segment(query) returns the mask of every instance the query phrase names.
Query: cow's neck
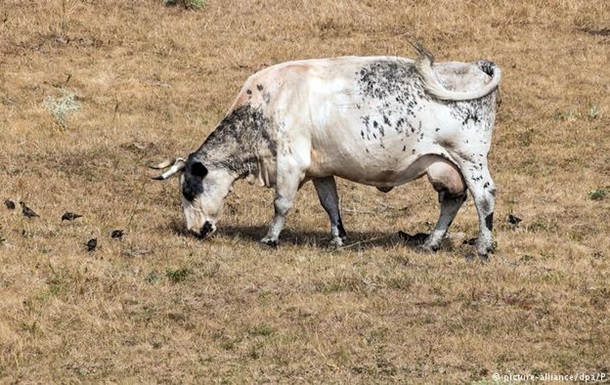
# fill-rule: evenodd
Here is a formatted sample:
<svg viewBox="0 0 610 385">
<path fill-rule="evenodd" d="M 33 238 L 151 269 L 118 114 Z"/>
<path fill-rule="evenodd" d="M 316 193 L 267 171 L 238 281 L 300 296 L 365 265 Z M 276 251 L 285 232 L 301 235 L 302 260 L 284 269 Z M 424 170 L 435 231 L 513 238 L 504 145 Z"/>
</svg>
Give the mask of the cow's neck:
<svg viewBox="0 0 610 385">
<path fill-rule="evenodd" d="M 197 153 L 204 164 L 214 167 L 225 167 L 238 178 L 245 178 L 252 176 L 269 180 L 265 176 L 275 169 L 276 149 L 275 131 L 269 119 L 265 117 L 262 110 L 248 105 L 244 105 L 235 109 L 226 116 L 209 136 Z"/>
</svg>

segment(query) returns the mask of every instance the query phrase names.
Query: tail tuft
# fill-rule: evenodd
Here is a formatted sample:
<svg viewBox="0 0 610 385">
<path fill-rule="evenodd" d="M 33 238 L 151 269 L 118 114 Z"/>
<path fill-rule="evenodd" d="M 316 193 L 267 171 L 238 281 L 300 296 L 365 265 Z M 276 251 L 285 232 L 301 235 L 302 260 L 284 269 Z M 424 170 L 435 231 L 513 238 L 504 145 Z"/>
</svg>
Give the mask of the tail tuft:
<svg viewBox="0 0 610 385">
<path fill-rule="evenodd" d="M 498 67 L 495 63 L 484 59 L 480 59 L 480 60 L 475 61 L 475 63 L 479 69 L 480 69 L 484 72 L 491 77 L 493 77 L 494 73 Z"/>
<path fill-rule="evenodd" d="M 421 41 L 413 41 L 409 40 L 409 42 L 414 49 L 418 52 L 419 56 L 418 61 L 428 61 L 431 66 L 435 59 L 433 54 L 427 49 Z"/>
<path fill-rule="evenodd" d="M 447 89 L 442 85 L 432 67 L 435 58 L 421 42 L 414 42 L 410 41 L 410 43 L 417 51 L 419 55 L 414 64 L 416 70 L 422 78 L 422 84 L 427 93 L 436 98 L 441 100 L 454 101 L 464 101 L 478 99 L 483 97 L 493 92 L 498 88 L 501 77 L 501 73 L 500 69 L 495 63 L 485 60 L 480 60 L 475 63 L 481 70 L 491 77 L 490 81 L 479 90 L 467 92 L 458 92 Z"/>
</svg>

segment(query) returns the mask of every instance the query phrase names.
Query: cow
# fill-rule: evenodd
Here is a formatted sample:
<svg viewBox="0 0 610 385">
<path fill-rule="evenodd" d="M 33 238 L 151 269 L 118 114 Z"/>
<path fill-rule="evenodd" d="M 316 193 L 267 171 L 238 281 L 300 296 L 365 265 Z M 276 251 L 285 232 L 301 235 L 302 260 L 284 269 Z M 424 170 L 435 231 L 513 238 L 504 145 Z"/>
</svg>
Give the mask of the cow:
<svg viewBox="0 0 610 385">
<path fill-rule="evenodd" d="M 383 192 L 426 175 L 438 194 L 441 216 L 421 247 L 435 252 L 470 191 L 478 214 L 479 231 L 476 246 L 479 257 L 486 258 L 493 248 L 492 233 L 494 203 L 496 189 L 488 168 L 488 160 L 502 71 L 495 63 L 485 60 L 470 62 L 435 62 L 431 53 L 422 45 L 415 45 L 419 55 L 415 60 L 395 56 L 345 57 L 291 61 L 268 67 L 249 77 L 224 117 L 200 147 L 186 158 L 175 158 L 150 167 L 166 171 L 152 179 L 163 180 L 179 173 L 183 209 L 188 230 L 202 239 L 215 232 L 220 210 L 235 181 L 245 179 L 275 189 L 275 216 L 266 235 L 261 242 L 275 247 L 298 189 L 309 180 L 313 182 L 321 204 L 329 216 L 331 227 L 331 244 L 341 246 L 346 236 L 341 217 L 335 177 L 376 187 Z"/>
</svg>

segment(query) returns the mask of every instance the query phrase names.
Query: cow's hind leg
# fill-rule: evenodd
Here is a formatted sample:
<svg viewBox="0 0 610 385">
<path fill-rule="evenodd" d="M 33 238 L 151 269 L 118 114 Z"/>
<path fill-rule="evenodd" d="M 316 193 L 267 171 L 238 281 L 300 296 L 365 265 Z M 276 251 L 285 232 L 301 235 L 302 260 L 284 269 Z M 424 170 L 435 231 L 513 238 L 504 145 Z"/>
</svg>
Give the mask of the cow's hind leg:
<svg viewBox="0 0 610 385">
<path fill-rule="evenodd" d="M 342 246 L 346 235 L 342 222 L 339 209 L 339 202 L 337 190 L 334 177 L 329 177 L 312 179 L 321 204 L 327 213 L 331 223 L 331 245 L 336 246 Z"/>
<path fill-rule="evenodd" d="M 443 238 L 466 198 L 466 188 L 461 174 L 455 165 L 448 161 L 439 157 L 435 157 L 436 159 L 426 170 L 429 180 L 437 192 L 441 206 L 439 218 L 435 227 L 424 243 L 423 248 L 428 250 L 435 251 L 439 249 Z"/>
<path fill-rule="evenodd" d="M 441 243 L 449 228 L 467 196 L 465 193 L 460 196 L 453 196 L 444 191 L 439 191 L 439 201 L 441 205 L 440 215 L 435 227 L 424 243 L 423 248 L 432 251 L 437 251 L 440 247 Z"/>
<path fill-rule="evenodd" d="M 496 189 L 488 168 L 487 163 L 485 160 L 477 164 L 468 162 L 461 166 L 464 179 L 471 194 L 478 214 L 479 224 L 479 235 L 477 241 L 477 253 L 482 258 L 487 258 L 489 252 L 493 251 L 493 244 L 492 233 L 494 208 Z"/>
</svg>

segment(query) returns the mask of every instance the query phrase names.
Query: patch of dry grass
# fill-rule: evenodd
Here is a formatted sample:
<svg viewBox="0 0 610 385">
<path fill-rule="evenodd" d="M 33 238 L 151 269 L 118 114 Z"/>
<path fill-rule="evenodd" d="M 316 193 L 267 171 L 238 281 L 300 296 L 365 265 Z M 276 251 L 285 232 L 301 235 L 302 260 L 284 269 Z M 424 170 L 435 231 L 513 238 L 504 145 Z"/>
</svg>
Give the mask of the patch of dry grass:
<svg viewBox="0 0 610 385">
<path fill-rule="evenodd" d="M 41 218 L 26 219 L 19 212 L 0 207 L 0 383 L 424 383 L 493 383 L 492 374 L 603 373 L 610 372 L 610 277 L 610 195 L 592 199 L 592 192 L 610 189 L 609 147 L 610 58 L 609 3 L 580 0 L 393 1 L 309 0 L 220 2 L 211 0 L 199 11 L 164 6 L 162 1 L 137 2 L 53 0 L 45 2 L 4 1 L 0 10 L 0 198 L 26 202 Z M 432 189 L 422 180 L 383 194 L 372 188 L 343 182 L 339 185 L 349 242 L 358 244 L 332 252 L 325 248 L 329 223 L 310 185 L 301 190 L 277 251 L 257 245 L 272 217 L 272 192 L 240 183 L 228 199 L 218 235 L 206 243 L 184 235 L 176 182 L 152 183 L 144 163 L 193 151 L 213 128 L 248 75 L 265 66 L 290 59 L 345 55 L 412 55 L 407 37 L 423 38 L 439 60 L 472 60 L 483 57 L 496 61 L 503 69 L 502 99 L 490 162 L 499 191 L 495 237 L 499 247 L 488 264 L 468 263 L 463 239 L 477 235 L 474 206 L 468 201 L 452 228 L 455 238 L 435 255 L 421 253 L 402 244 L 395 234 L 400 229 L 411 233 L 429 230 L 439 210 Z M 81 109 L 66 112 L 61 125 L 45 103 L 69 95 Z M 73 222 L 60 222 L 64 210 L 85 215 Z M 524 219 L 516 228 L 505 220 L 510 212 Z M 98 249 L 87 253 L 85 242 L 97 237 Z M 122 240 L 110 238 L 114 229 L 126 230 Z"/>
</svg>

